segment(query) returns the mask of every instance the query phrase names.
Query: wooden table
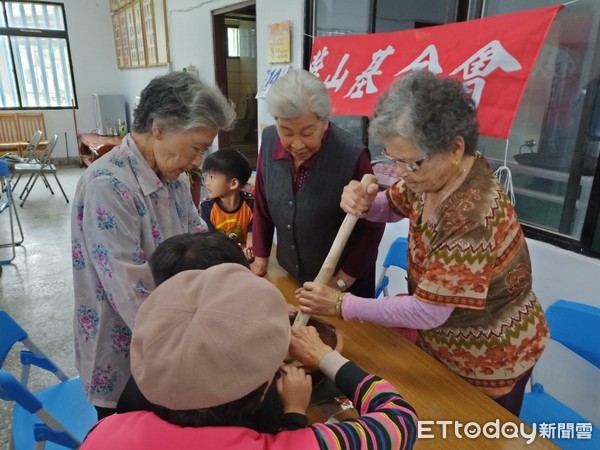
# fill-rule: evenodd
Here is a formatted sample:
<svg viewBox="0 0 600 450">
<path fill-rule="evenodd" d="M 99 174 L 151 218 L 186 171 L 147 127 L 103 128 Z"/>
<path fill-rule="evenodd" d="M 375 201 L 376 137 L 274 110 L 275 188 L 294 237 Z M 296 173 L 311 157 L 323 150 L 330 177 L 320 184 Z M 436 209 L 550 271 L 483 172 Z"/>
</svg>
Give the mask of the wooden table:
<svg viewBox="0 0 600 450">
<path fill-rule="evenodd" d="M 434 435 L 431 439 L 419 438 L 415 449 L 558 449 L 556 445 L 545 439 L 538 437 L 528 446 L 524 437 L 494 439 L 485 437 L 481 432 L 478 438 L 467 438 L 462 428 L 459 432 L 463 439 L 458 438 L 454 431 L 455 422 L 465 425 L 470 422 L 475 422 L 482 426 L 487 423 L 499 420 L 499 427 L 509 422 L 519 425 L 521 421 L 435 359 L 401 336 L 392 329 L 373 324 L 327 317 L 326 321 L 334 325 L 343 335 L 343 355 L 356 363 L 365 370 L 388 380 L 396 387 L 403 397 L 415 407 L 421 421 L 454 421 L 447 429 L 446 438 L 442 438 L 443 424 L 429 424 L 430 430 L 424 430 L 423 435 Z M 295 279 L 282 269 L 276 262 L 276 258 L 272 255 L 266 278 L 276 285 L 289 303 L 297 305 L 294 292 L 298 285 Z M 526 425 L 526 433 L 531 433 L 530 427 Z"/>
<path fill-rule="evenodd" d="M 81 167 L 89 165 L 98 158 L 109 151 L 114 147 L 121 143 L 122 138 L 115 136 L 104 136 L 93 133 L 82 133 L 78 135 L 78 148 Z"/>
</svg>

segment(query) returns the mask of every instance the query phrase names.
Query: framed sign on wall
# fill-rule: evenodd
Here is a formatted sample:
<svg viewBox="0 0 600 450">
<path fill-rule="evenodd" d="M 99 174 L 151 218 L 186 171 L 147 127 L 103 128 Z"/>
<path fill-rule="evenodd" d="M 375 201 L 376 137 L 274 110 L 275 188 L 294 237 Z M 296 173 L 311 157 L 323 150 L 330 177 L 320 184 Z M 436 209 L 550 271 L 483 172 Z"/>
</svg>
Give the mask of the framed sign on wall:
<svg viewBox="0 0 600 450">
<path fill-rule="evenodd" d="M 113 20 L 113 32 L 115 44 L 117 64 L 119 68 L 140 68 L 167 65 L 170 59 L 169 52 L 166 0 L 112 0 L 110 4 Z"/>
<path fill-rule="evenodd" d="M 119 68 L 124 67 L 124 60 L 121 41 L 120 26 L 119 17 L 117 14 L 113 14 L 112 19 L 113 33 L 116 52 L 117 60 L 117 64 Z"/>
<path fill-rule="evenodd" d="M 132 6 L 128 6 L 125 10 L 125 12 L 127 23 L 127 31 L 128 35 L 129 45 L 131 60 L 131 67 L 139 67 L 138 49 L 137 42 L 137 38 L 134 19 L 134 14 Z"/>
<path fill-rule="evenodd" d="M 145 40 L 145 46 L 147 57 L 147 65 L 152 66 L 157 65 L 156 44 L 156 39 L 154 23 L 153 4 L 153 0 L 142 0 L 142 6 Z"/>
<path fill-rule="evenodd" d="M 268 62 L 270 64 L 283 63 L 289 63 L 291 60 L 291 22 L 288 20 L 277 23 L 269 24 L 267 30 L 267 40 Z"/>
<path fill-rule="evenodd" d="M 142 17 L 141 2 L 138 0 L 133 5 L 133 12 L 137 45 L 139 66 L 144 68 L 146 65 L 146 52 L 144 42 L 144 31 Z"/>
<path fill-rule="evenodd" d="M 120 41 L 121 45 L 121 49 L 123 56 L 123 64 L 122 68 L 131 68 L 131 60 L 129 40 L 127 26 L 126 12 L 125 9 L 120 9 L 117 13 L 119 19 Z"/>
</svg>

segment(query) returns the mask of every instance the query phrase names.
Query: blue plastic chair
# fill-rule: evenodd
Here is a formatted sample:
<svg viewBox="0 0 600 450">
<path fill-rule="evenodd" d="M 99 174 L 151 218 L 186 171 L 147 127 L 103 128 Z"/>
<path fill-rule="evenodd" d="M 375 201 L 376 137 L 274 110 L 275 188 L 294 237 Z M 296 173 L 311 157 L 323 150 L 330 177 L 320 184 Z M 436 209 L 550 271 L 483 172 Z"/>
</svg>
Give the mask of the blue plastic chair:
<svg viewBox="0 0 600 450">
<path fill-rule="evenodd" d="M 531 377 L 532 389 L 525 395 L 520 415 L 521 420 L 530 424 L 537 424 L 539 433 L 540 424 L 592 424 L 590 430 L 591 440 L 557 435 L 552 440 L 563 449 L 577 449 L 600 448 L 600 308 L 564 300 L 559 300 L 548 308 L 546 312 L 551 338 Z"/>
<path fill-rule="evenodd" d="M 571 350 L 596 366 L 600 369 L 600 308 L 594 307 L 589 305 L 563 300 L 558 300 L 548 308 L 545 314 L 548 322 L 551 333 L 551 338 L 561 343 Z"/>
<path fill-rule="evenodd" d="M 390 280 L 386 273 L 390 266 L 396 266 L 406 271 L 408 268 L 407 254 L 408 250 L 407 245 L 407 237 L 399 237 L 393 241 L 384 260 L 382 273 L 376 287 L 375 294 L 375 298 L 379 297 L 383 291 L 384 296 L 388 296 L 388 285 Z"/>
<path fill-rule="evenodd" d="M 20 356 L 22 367 L 20 381 L 4 370 L 0 370 L 0 400 L 15 401 L 10 448 L 19 450 L 44 449 L 46 441 L 48 449 L 78 448 L 89 430 L 97 422 L 97 413 L 93 406 L 87 401 L 79 378 L 70 378 L 54 364 L 28 337 L 27 333 L 4 311 L 0 310 L 0 366 L 2 366 L 11 349 L 17 342 L 21 342 L 27 349 L 21 351 Z M 53 373 L 61 382 L 33 394 L 27 387 L 31 364 Z"/>
</svg>

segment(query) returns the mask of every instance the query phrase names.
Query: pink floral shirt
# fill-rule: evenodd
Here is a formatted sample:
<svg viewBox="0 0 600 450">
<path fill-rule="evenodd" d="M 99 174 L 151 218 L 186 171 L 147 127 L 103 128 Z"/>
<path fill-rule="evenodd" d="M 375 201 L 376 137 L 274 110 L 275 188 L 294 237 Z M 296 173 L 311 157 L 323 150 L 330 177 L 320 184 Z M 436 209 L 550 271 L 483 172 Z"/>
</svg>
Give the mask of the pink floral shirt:
<svg viewBox="0 0 600 450">
<path fill-rule="evenodd" d="M 74 199 L 71 224 L 73 276 L 75 297 L 74 326 L 76 361 L 84 387 L 91 402 L 99 407 L 114 408 L 130 374 L 129 345 L 134 318 L 139 306 L 155 287 L 147 261 L 161 242 L 167 238 L 180 233 L 205 231 L 206 227 L 192 201 L 189 182 L 184 173 L 175 181 L 163 180 L 151 169 L 137 148 L 129 134 L 119 146 L 92 164 L 79 181 Z"/>
</svg>

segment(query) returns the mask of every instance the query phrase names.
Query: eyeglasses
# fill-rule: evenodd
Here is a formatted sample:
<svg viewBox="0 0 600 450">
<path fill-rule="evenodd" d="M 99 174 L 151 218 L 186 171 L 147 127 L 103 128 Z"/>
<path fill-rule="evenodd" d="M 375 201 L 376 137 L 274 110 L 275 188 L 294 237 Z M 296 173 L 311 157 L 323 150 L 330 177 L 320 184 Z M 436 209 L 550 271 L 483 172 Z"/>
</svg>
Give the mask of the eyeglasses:
<svg viewBox="0 0 600 450">
<path fill-rule="evenodd" d="M 405 171 L 412 172 L 417 171 L 422 164 L 427 160 L 427 158 L 423 158 L 416 161 L 412 163 L 406 163 L 395 159 L 389 154 L 384 147 L 381 154 L 386 159 L 386 163 L 393 165 L 398 168 Z"/>
</svg>

